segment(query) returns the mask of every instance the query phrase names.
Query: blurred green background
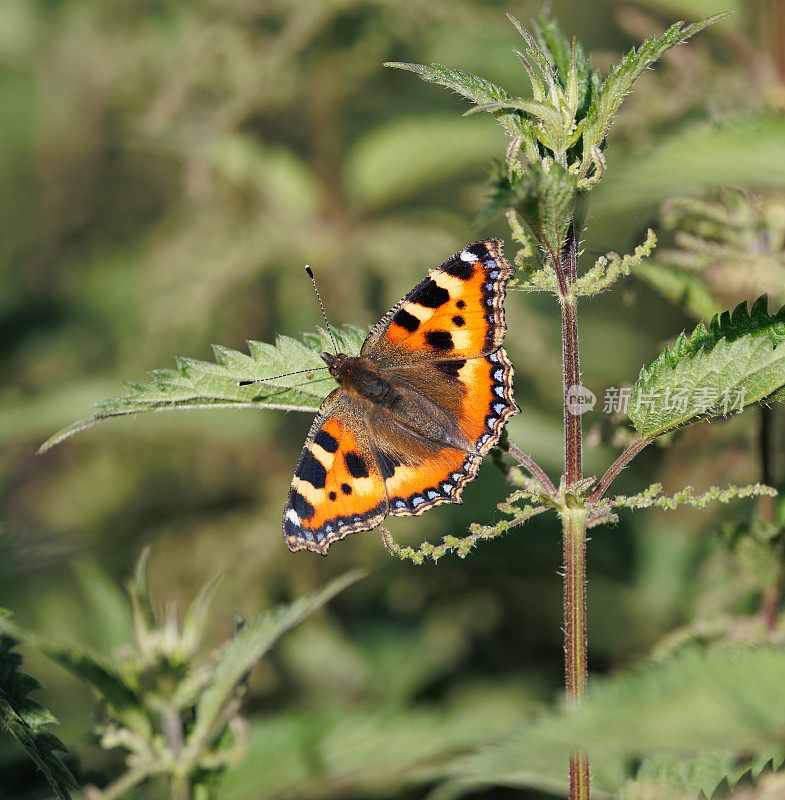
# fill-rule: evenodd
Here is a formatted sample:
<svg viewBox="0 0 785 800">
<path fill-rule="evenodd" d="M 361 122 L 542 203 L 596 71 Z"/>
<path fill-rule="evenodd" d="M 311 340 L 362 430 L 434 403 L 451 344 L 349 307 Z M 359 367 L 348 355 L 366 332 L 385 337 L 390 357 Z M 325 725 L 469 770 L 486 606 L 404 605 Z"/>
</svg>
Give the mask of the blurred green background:
<svg viewBox="0 0 785 800">
<path fill-rule="evenodd" d="M 487 235 L 510 236 L 503 218 L 479 229 L 487 166 L 507 146 L 502 130 L 483 114 L 462 120 L 465 102 L 410 75 L 381 67 L 383 61 L 440 62 L 486 76 L 518 95 L 529 88 L 511 48 L 520 42 L 504 11 L 528 23 L 540 4 L 456 0 L 0 0 L 0 605 L 12 609 L 20 623 L 63 639 L 114 647 L 128 631 L 115 595 L 144 544 L 152 544 L 152 587 L 160 602 L 184 606 L 215 569 L 225 573 L 209 635 L 216 642 L 231 632 L 233 612 L 247 616 L 316 587 L 353 565 L 370 568 L 370 576 L 292 634 L 254 674 L 246 706 L 251 726 L 251 756 L 225 783 L 226 798 L 423 797 L 430 770 L 452 754 L 493 741 L 560 693 L 562 678 L 560 540 L 555 518 L 546 516 L 470 555 L 420 567 L 390 559 L 375 532 L 353 536 L 331 550 L 329 558 L 287 552 L 280 533 L 281 508 L 311 417 L 269 412 L 193 411 L 110 422 L 37 457 L 35 448 L 58 428 L 90 412 L 90 404 L 184 355 L 211 360 L 211 342 L 242 350 L 246 341 L 312 330 L 321 320 L 303 265 L 312 264 L 332 323 L 372 324 L 426 272 L 470 241 Z M 785 57 L 774 36 L 785 15 L 780 0 L 652 0 L 636 3 L 554 0 L 551 12 L 606 67 L 624 50 L 674 21 L 732 8 L 738 13 L 672 53 L 642 79 L 612 131 L 607 177 L 592 199 L 582 265 L 609 250 L 626 251 L 639 242 L 666 198 L 731 185 L 767 192 L 785 187 Z M 664 635 L 697 615 L 756 608 L 754 594 L 721 558 L 713 528 L 738 508 L 702 514 L 650 512 L 595 531 L 589 548 L 590 670 L 608 674 L 649 653 Z M 635 279 L 581 308 L 584 381 L 601 399 L 585 420 L 590 436 L 585 473 L 600 473 L 614 456 L 601 403 L 606 388 L 632 382 L 670 336 L 695 322 Z M 516 368 L 515 393 L 524 413 L 509 424 L 509 435 L 556 477 L 561 467 L 560 324 L 553 298 L 515 294 L 508 301 L 508 348 Z M 700 426 L 640 458 L 618 484 L 635 491 L 661 478 L 667 489 L 759 480 L 754 414 L 731 422 Z M 79 780 L 105 784 L 118 766 L 92 736 L 92 698 L 74 679 L 28 652 L 27 668 L 42 680 Z M 493 520 L 506 483 L 488 462 L 461 505 L 390 523 L 397 540 L 412 544 Z M 47 791 L 26 761 L 4 738 L 0 743 L 0 799 L 39 798 Z M 307 760 L 315 741 L 326 742 L 326 767 Z M 495 789 L 484 797 L 543 796 Z"/>
</svg>

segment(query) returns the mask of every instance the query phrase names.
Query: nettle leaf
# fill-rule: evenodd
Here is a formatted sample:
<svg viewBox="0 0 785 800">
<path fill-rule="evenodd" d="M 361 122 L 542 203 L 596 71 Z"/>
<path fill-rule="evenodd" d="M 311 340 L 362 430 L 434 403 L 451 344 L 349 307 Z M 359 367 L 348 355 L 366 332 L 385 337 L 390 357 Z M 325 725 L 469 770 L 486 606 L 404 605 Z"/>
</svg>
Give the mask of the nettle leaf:
<svg viewBox="0 0 785 800">
<path fill-rule="evenodd" d="M 565 135 L 563 120 L 561 114 L 553 105 L 533 100 L 522 98 L 515 98 L 508 100 L 503 100 L 476 106 L 466 112 L 464 116 L 468 116 L 481 111 L 494 111 L 506 109 L 515 109 L 526 113 L 533 117 L 537 122 L 534 128 L 540 141 L 551 150 L 557 150 L 562 146 Z"/>
<path fill-rule="evenodd" d="M 537 34 L 541 47 L 550 57 L 553 62 L 559 82 L 566 92 L 573 112 L 578 119 L 582 119 L 591 96 L 592 84 L 591 61 L 576 38 L 570 41 L 560 28 L 557 22 L 544 14 L 541 14 L 536 27 Z"/>
<path fill-rule="evenodd" d="M 590 157 L 592 146 L 602 149 L 603 143 L 615 115 L 622 101 L 634 82 L 646 68 L 655 62 L 672 47 L 684 41 L 727 15 L 726 11 L 685 26 L 684 22 L 678 22 L 671 26 L 660 38 L 652 37 L 643 42 L 639 48 L 633 48 L 605 79 L 594 95 L 583 130 L 583 163 L 580 176 L 585 176 L 593 163 Z"/>
<path fill-rule="evenodd" d="M 281 410 L 317 411 L 322 401 L 337 385 L 326 369 L 319 353 L 333 349 L 329 334 L 324 328 L 315 333 L 303 334 L 302 341 L 283 336 L 278 337 L 274 345 L 253 341 L 248 342 L 250 355 L 220 346 L 214 346 L 215 363 L 186 358 L 177 359 L 177 370 L 158 369 L 150 371 L 151 381 L 147 383 L 127 382 L 127 393 L 97 403 L 95 414 L 64 428 L 45 442 L 38 451 L 43 452 L 78 432 L 111 418 L 155 411 L 196 408 L 263 408 Z M 331 328 L 339 351 L 352 355 L 358 353 L 368 331 L 351 326 Z M 255 381 L 250 385 L 239 385 L 241 381 Z"/>
<path fill-rule="evenodd" d="M 336 595 L 365 575 L 364 571 L 352 571 L 334 580 L 321 590 L 311 595 L 300 598 L 289 605 L 280 606 L 243 625 L 223 647 L 211 669 L 210 678 L 196 705 L 194 726 L 189 737 L 190 744 L 207 742 L 211 737 L 219 733 L 226 721 L 222 713 L 235 697 L 238 686 L 253 667 L 281 636 L 315 612 Z"/>
<path fill-rule="evenodd" d="M 112 711 L 113 715 L 134 730 L 145 733 L 150 732 L 150 723 L 140 706 L 139 699 L 134 688 L 130 686 L 120 667 L 100 654 L 54 640 L 49 637 L 23 630 L 7 619 L 0 617 L 0 630 L 34 648 L 89 685 L 99 697 L 105 701 Z"/>
<path fill-rule="evenodd" d="M 42 688 L 38 681 L 20 670 L 23 657 L 14 651 L 17 641 L 6 634 L 0 634 L 0 728 L 10 734 L 27 753 L 45 777 L 58 800 L 70 800 L 70 790 L 79 787 L 58 754 L 67 752 L 64 744 L 46 727 L 58 721 L 49 711 L 30 698 L 31 693 Z"/>
<path fill-rule="evenodd" d="M 440 64 L 422 65 L 398 62 L 386 62 L 384 66 L 415 72 L 425 81 L 442 85 L 479 105 L 511 100 L 514 98 L 501 87 L 479 76 L 456 69 L 451 69 Z M 493 109 L 492 113 L 496 118 L 512 135 L 524 134 L 519 115 Z"/>
<path fill-rule="evenodd" d="M 628 415 L 642 437 L 652 438 L 702 417 L 724 415 L 758 403 L 782 399 L 785 381 L 785 307 L 772 317 L 767 314 L 767 299 L 765 295 L 756 301 L 749 312 L 743 302 L 731 314 L 727 311 L 713 318 L 708 328 L 700 323 L 689 337 L 682 333 L 674 343 L 665 349 L 651 366 L 644 368 L 634 386 L 627 408 Z"/>
<path fill-rule="evenodd" d="M 769 747 L 752 756 L 724 751 L 702 754 L 693 758 L 660 756 L 644 759 L 636 775 L 635 784 L 651 784 L 661 787 L 666 787 L 673 792 L 683 793 L 692 798 L 699 790 L 709 799 L 722 782 L 726 782 L 731 789 L 748 773 L 755 779 L 767 767 L 777 770 L 781 767 L 785 756 L 781 748 Z M 646 795 L 633 793 L 628 790 L 621 794 L 620 800 L 626 797 L 641 797 Z"/>
</svg>

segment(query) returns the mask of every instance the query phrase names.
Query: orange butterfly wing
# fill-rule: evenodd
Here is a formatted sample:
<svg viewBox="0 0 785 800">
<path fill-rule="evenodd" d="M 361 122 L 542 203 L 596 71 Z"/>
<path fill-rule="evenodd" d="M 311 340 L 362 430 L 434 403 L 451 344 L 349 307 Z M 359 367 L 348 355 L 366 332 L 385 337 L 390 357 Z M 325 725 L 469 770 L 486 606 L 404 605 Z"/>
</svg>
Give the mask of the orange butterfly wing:
<svg viewBox="0 0 785 800">
<path fill-rule="evenodd" d="M 284 512 L 283 529 L 285 542 L 292 552 L 305 549 L 325 555 L 330 545 L 351 533 L 376 527 L 388 513 L 388 501 L 384 483 L 376 461 L 369 451 L 369 435 L 361 412 L 339 387 L 326 398 L 311 428 L 295 472 Z"/>
<path fill-rule="evenodd" d="M 502 344 L 506 328 L 503 307 L 506 283 L 515 271 L 504 256 L 501 240 L 491 239 L 475 243 L 461 250 L 438 268 L 429 270 L 428 276 L 391 309 L 366 338 L 361 351 L 361 356 L 379 350 L 415 351 L 420 360 L 436 360 L 483 355 L 493 352 Z"/>
</svg>

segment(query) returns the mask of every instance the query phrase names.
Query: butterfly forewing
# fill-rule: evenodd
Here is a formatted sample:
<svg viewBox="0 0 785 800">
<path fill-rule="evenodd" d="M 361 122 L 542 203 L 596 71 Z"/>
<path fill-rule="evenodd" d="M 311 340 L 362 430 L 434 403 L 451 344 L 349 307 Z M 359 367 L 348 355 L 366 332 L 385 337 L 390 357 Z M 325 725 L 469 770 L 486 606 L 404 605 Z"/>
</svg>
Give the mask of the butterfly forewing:
<svg viewBox="0 0 785 800">
<path fill-rule="evenodd" d="M 430 270 L 428 276 L 391 309 L 370 333 L 363 345 L 362 355 L 380 351 L 380 358 L 397 346 L 404 352 L 416 351 L 425 360 L 448 359 L 458 356 L 477 356 L 492 352 L 501 345 L 505 331 L 504 308 L 505 284 L 515 272 L 503 255 L 501 240 L 494 239 L 478 242 L 465 248 L 436 269 Z"/>
</svg>

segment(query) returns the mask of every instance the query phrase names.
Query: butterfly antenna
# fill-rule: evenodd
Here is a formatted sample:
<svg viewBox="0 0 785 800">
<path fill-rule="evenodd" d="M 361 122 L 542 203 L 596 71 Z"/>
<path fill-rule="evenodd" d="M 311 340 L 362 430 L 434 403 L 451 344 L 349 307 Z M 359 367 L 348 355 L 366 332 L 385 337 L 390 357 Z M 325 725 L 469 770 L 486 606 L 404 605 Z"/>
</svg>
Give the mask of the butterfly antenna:
<svg viewBox="0 0 785 800">
<path fill-rule="evenodd" d="M 330 336 L 336 355 L 338 355 L 338 350 L 336 341 L 333 335 L 331 327 L 328 321 L 322 301 L 317 287 L 313 273 L 310 266 L 306 265 L 305 269 L 310 278 L 318 300 L 323 318 L 327 327 L 327 330 Z"/>
<path fill-rule="evenodd" d="M 266 383 L 285 377 L 298 374 L 310 373 L 324 369 L 328 367 L 311 367 L 313 368 L 291 372 L 259 379 L 249 380 L 242 380 L 237 382 L 237 386 L 245 386 L 260 383 Z"/>
</svg>

